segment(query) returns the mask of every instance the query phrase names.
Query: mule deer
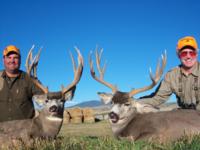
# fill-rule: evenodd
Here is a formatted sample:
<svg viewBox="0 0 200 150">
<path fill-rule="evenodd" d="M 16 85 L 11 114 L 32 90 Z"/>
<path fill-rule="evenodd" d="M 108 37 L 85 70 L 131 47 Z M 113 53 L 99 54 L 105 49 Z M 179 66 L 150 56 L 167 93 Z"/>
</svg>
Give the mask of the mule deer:
<svg viewBox="0 0 200 150">
<path fill-rule="evenodd" d="M 112 131 L 117 138 L 125 138 L 131 140 L 138 140 L 142 139 L 147 140 L 157 140 L 163 142 L 170 140 L 175 140 L 186 134 L 187 135 L 195 134 L 199 133 L 200 129 L 200 112 L 192 110 L 183 110 L 163 111 L 159 111 L 159 109 L 153 107 L 145 104 L 141 104 L 132 98 L 136 94 L 150 89 L 154 87 L 160 79 L 166 64 L 166 52 L 162 57 L 162 67 L 158 64 L 154 78 L 150 71 L 150 75 L 152 82 L 150 85 L 143 88 L 138 89 L 134 89 L 129 92 L 121 92 L 114 86 L 103 79 L 104 78 L 105 66 L 101 68 L 100 64 L 102 52 L 102 49 L 99 54 L 96 49 L 96 64 L 100 75 L 101 76 L 97 77 L 94 70 L 92 58 L 91 53 L 89 58 L 90 64 L 90 71 L 93 78 L 97 81 L 101 83 L 106 86 L 112 90 L 112 94 L 108 93 L 104 93 L 98 92 L 98 94 L 105 104 L 112 102 L 113 104 L 111 110 L 109 114 L 109 120 L 111 124 Z"/>
<path fill-rule="evenodd" d="M 78 68 L 76 65 L 72 54 L 71 53 L 71 57 L 73 65 L 74 74 L 74 78 L 73 82 L 66 87 L 62 87 L 62 90 L 58 92 L 49 92 L 47 88 L 42 85 L 38 80 L 34 79 L 33 80 L 36 85 L 42 89 L 42 90 L 45 94 L 33 97 L 45 106 L 43 106 L 43 108 L 39 114 L 39 115 L 32 119 L 20 120 L 11 121 L 5 122 L 0 123 L 0 140 L 1 144 L 7 142 L 18 139 L 24 141 L 24 142 L 28 142 L 33 138 L 52 138 L 52 139 L 56 137 L 59 132 L 62 125 L 63 119 L 64 104 L 67 99 L 72 99 L 75 91 L 76 85 L 79 81 L 81 77 L 83 69 L 83 58 L 78 48 L 74 47 L 78 55 Z M 39 59 L 40 54 L 40 50 L 39 52 L 33 59 L 32 55 L 32 51 L 34 47 L 32 47 L 29 52 L 28 57 L 27 55 L 26 66 L 27 72 L 31 77 L 31 75 L 35 78 L 37 78 L 36 71 Z"/>
</svg>

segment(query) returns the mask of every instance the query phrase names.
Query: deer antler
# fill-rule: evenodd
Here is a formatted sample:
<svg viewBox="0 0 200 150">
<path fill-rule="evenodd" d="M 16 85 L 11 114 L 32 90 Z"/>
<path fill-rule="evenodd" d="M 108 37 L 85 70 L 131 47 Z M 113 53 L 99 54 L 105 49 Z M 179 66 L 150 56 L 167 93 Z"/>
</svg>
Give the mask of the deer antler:
<svg viewBox="0 0 200 150">
<path fill-rule="evenodd" d="M 26 67 L 26 73 L 27 71 L 28 75 L 32 75 L 31 74 L 32 69 L 33 65 L 34 60 L 33 62 L 32 52 L 34 48 L 34 44 L 29 51 L 28 55 L 27 55 L 25 67 Z"/>
<path fill-rule="evenodd" d="M 25 64 L 26 68 L 28 74 L 34 76 L 32 77 L 37 78 L 37 67 L 39 60 L 40 55 L 42 48 L 42 47 L 40 48 L 37 55 L 33 58 L 32 52 L 35 46 L 33 45 L 29 51 L 28 56 L 27 54 L 26 65 Z"/>
<path fill-rule="evenodd" d="M 103 77 L 104 78 L 105 69 L 106 67 L 106 63 L 103 67 L 102 69 L 100 65 L 101 60 L 101 56 L 103 51 L 103 49 L 100 50 L 100 53 L 98 53 L 98 49 L 96 47 L 96 54 L 95 52 L 96 58 L 96 62 L 97 68 L 99 72 L 99 76 L 100 74 L 99 79 L 95 74 L 95 73 L 93 65 L 92 56 L 91 57 L 92 53 L 93 52 L 90 52 L 89 59 L 90 68 L 90 72 L 93 78 L 97 81 L 103 84 L 112 90 L 113 94 L 114 93 L 117 91 L 117 87 L 116 87 L 109 83 L 105 81 L 104 81 Z"/>
<path fill-rule="evenodd" d="M 72 60 L 74 75 L 74 79 L 71 84 L 69 84 L 65 89 L 62 85 L 62 93 L 63 95 L 73 88 L 79 81 L 81 77 L 83 70 L 83 64 L 84 64 L 82 55 L 81 55 L 80 51 L 76 46 L 75 49 L 78 55 L 78 69 L 76 66 L 73 55 L 70 53 L 71 58 Z"/>
<path fill-rule="evenodd" d="M 145 87 L 139 89 L 135 89 L 129 92 L 129 97 L 131 97 L 136 94 L 142 92 L 146 91 L 152 88 L 157 84 L 161 77 L 163 73 L 166 63 L 167 60 L 166 51 L 165 51 L 164 55 L 161 55 L 162 59 L 162 65 L 160 69 L 160 65 L 159 60 L 156 68 L 156 72 L 154 77 L 152 74 L 151 67 L 150 70 L 150 77 L 152 81 L 152 82 L 149 86 L 145 86 Z"/>
<path fill-rule="evenodd" d="M 44 93 L 48 93 L 48 89 L 41 84 L 37 79 L 37 67 L 39 60 L 40 55 L 42 48 L 40 48 L 38 52 L 33 59 L 33 55 L 32 52 L 35 46 L 33 45 L 29 51 L 29 52 L 26 59 L 26 65 L 25 63 L 27 73 L 28 75 L 34 77 L 33 81 Z"/>
</svg>

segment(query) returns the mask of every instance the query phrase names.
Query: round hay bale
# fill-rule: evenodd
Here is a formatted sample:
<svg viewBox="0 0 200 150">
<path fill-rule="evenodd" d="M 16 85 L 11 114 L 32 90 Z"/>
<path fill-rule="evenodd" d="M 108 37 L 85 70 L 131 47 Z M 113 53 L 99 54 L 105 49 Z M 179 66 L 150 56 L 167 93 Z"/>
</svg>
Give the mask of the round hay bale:
<svg viewBox="0 0 200 150">
<path fill-rule="evenodd" d="M 82 111 L 80 107 L 74 107 L 76 108 L 72 108 L 68 110 L 69 113 L 72 118 L 75 117 L 82 117 Z"/>
<path fill-rule="evenodd" d="M 69 124 L 70 123 L 70 119 L 71 117 L 68 111 L 66 110 L 65 109 L 63 116 L 63 123 L 65 124 Z"/>
<path fill-rule="evenodd" d="M 73 108 L 72 108 L 68 110 L 69 113 L 71 118 L 70 121 L 70 123 L 82 123 L 82 119 L 83 117 L 81 108 L 77 107 Z"/>
<path fill-rule="evenodd" d="M 84 120 L 83 122 L 86 123 L 94 123 L 95 122 L 95 118 L 93 116 L 91 117 L 84 117 L 83 121 Z"/>
<path fill-rule="evenodd" d="M 82 119 L 82 117 L 73 117 L 75 118 L 71 118 L 70 123 L 75 124 L 79 124 L 83 122 Z"/>
<path fill-rule="evenodd" d="M 82 108 L 83 118 L 83 122 L 86 123 L 94 123 L 95 121 L 94 114 L 94 110 L 91 108 L 84 108 L 83 110 Z"/>
</svg>

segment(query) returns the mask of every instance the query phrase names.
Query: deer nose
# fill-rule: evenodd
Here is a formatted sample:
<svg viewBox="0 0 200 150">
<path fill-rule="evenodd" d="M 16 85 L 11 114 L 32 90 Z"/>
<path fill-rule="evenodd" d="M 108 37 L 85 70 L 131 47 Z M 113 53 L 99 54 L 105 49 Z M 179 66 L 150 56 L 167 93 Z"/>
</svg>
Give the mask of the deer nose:
<svg viewBox="0 0 200 150">
<path fill-rule="evenodd" d="M 113 123 L 117 123 L 119 119 L 119 115 L 113 112 L 112 112 L 108 114 L 110 119 L 112 122 Z"/>
<path fill-rule="evenodd" d="M 58 108 L 56 105 L 54 105 L 50 107 L 49 110 L 51 112 L 56 112 Z"/>
<path fill-rule="evenodd" d="M 115 113 L 114 112 L 110 112 L 109 115 L 109 116 L 111 119 L 114 118 L 118 118 L 118 115 Z"/>
</svg>

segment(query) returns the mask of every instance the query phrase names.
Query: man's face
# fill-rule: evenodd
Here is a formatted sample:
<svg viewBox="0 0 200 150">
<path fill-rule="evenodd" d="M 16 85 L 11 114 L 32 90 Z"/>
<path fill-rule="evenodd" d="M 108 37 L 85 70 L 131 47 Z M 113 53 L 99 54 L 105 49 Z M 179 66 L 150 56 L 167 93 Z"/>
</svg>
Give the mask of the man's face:
<svg viewBox="0 0 200 150">
<path fill-rule="evenodd" d="M 18 71 L 20 67 L 21 60 L 19 55 L 14 53 L 10 53 L 12 54 L 8 54 L 7 56 L 4 56 L 3 60 L 5 69 L 6 71 L 7 72 L 11 74 L 19 73 L 18 72 Z"/>
<path fill-rule="evenodd" d="M 183 49 L 179 54 L 179 57 L 181 62 L 184 67 L 188 68 L 188 69 L 193 67 L 196 63 L 197 61 L 198 55 L 197 51 L 194 50 L 189 48 L 187 48 Z"/>
</svg>

